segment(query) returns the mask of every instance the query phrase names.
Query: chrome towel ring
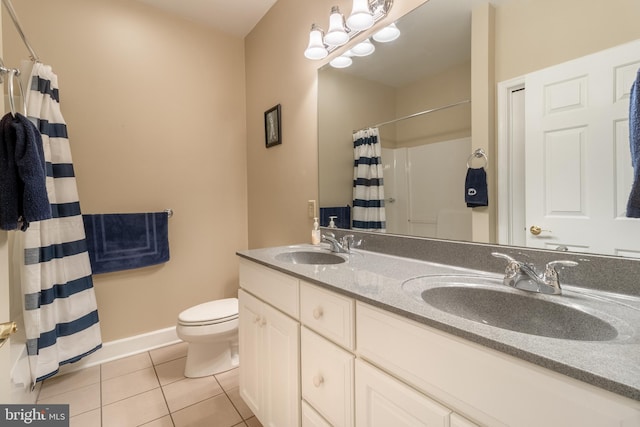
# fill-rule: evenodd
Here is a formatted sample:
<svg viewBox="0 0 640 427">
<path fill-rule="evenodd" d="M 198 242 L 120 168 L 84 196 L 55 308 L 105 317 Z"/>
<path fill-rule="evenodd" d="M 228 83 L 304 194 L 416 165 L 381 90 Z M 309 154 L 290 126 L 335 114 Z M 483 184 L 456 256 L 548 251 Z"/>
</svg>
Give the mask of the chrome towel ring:
<svg viewBox="0 0 640 427">
<path fill-rule="evenodd" d="M 8 84 L 8 96 L 11 113 L 14 117 L 18 111 L 16 110 L 15 100 L 14 79 L 17 79 L 21 97 L 22 101 L 22 109 L 21 113 L 26 117 L 27 113 L 25 94 L 21 80 L 18 76 L 20 75 L 20 70 L 13 68 L 6 68 L 0 57 L 0 83 L 3 83 L 2 75 L 8 75 L 6 79 Z"/>
<path fill-rule="evenodd" d="M 484 160 L 484 164 L 482 166 L 483 168 L 487 167 L 488 163 L 488 158 L 483 148 L 478 148 L 468 157 L 467 162 L 467 168 L 471 168 L 471 162 L 472 162 L 474 158 L 481 158 Z"/>
<path fill-rule="evenodd" d="M 18 76 L 20 75 L 20 71 L 14 68 L 8 70 L 9 76 L 7 80 L 8 82 L 9 102 L 12 115 L 15 116 L 17 112 L 15 104 L 14 83 L 14 79 L 18 81 L 18 85 L 22 102 L 22 109 L 21 113 L 26 117 L 27 113 L 25 94 L 21 80 Z"/>
</svg>

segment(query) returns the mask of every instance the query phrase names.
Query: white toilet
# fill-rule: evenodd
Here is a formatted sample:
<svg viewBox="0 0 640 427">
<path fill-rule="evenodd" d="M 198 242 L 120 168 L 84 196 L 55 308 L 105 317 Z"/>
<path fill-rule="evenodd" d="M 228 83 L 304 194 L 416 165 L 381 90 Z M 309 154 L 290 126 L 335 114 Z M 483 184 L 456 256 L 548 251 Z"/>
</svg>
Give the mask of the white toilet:
<svg viewBox="0 0 640 427">
<path fill-rule="evenodd" d="M 188 343 L 188 350 L 184 376 L 192 378 L 201 377 L 219 373 L 237 367 L 239 363 L 238 346 L 238 298 L 229 298 L 208 302 L 192 307 L 181 312 L 178 317 L 178 323 L 176 327 L 177 336 L 182 340 Z"/>
</svg>

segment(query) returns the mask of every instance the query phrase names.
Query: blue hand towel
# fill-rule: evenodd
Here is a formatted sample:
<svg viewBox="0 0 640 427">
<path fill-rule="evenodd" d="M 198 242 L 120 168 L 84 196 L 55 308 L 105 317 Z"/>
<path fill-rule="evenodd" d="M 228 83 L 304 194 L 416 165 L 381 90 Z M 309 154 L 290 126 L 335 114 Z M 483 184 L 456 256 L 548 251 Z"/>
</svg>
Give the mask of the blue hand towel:
<svg viewBox="0 0 640 427">
<path fill-rule="evenodd" d="M 629 122 L 629 130 L 630 146 L 632 165 L 634 169 L 634 180 L 627 205 L 626 217 L 640 218 L 640 71 L 639 69 L 636 78 L 632 85 L 630 95 Z"/>
<path fill-rule="evenodd" d="M 351 207 L 348 205 L 344 207 L 320 207 L 320 225 L 326 227 L 329 225 L 330 220 L 330 216 L 336 216 L 335 223 L 337 228 L 346 229 L 351 229 Z"/>
<path fill-rule="evenodd" d="M 30 222 L 50 219 L 52 215 L 46 188 L 46 167 L 42 141 L 40 133 L 33 123 L 19 113 L 14 116 L 8 112 L 0 122 L 0 229 L 7 230 L 16 230 L 21 223 L 21 231 L 26 230 Z"/>
<path fill-rule="evenodd" d="M 154 213 L 114 214 L 83 215 L 85 229 L 89 255 L 93 274 L 98 274 L 138 268 L 160 264 L 169 261 L 168 222 L 168 215 L 165 211 Z"/>
<path fill-rule="evenodd" d="M 488 193 L 486 176 L 486 172 L 484 168 L 468 168 L 465 181 L 465 201 L 468 207 L 488 206 Z"/>
</svg>

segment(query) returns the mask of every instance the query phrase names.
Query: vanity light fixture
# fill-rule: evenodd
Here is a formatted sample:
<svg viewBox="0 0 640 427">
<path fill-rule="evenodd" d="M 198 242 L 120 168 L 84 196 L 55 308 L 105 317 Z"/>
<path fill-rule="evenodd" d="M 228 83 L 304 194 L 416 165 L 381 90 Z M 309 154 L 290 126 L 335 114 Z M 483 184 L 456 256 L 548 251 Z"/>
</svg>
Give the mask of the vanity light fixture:
<svg viewBox="0 0 640 427">
<path fill-rule="evenodd" d="M 323 41 L 323 30 L 315 24 L 312 24 L 309 36 L 309 43 L 304 53 L 305 57 L 309 59 L 316 60 L 322 59 L 326 57 L 329 53 Z"/>
<path fill-rule="evenodd" d="M 325 35 L 322 29 L 315 24 L 312 25 L 309 37 L 309 43 L 304 53 L 306 58 L 315 60 L 324 58 L 336 48 L 345 44 L 360 32 L 370 28 L 377 22 L 388 14 L 393 4 L 393 0 L 353 0 L 352 13 L 346 21 L 346 26 L 344 16 L 341 14 L 338 6 L 332 6 L 330 16 L 329 29 Z"/>
<path fill-rule="evenodd" d="M 350 50 L 343 54 L 339 56 L 338 56 L 330 61 L 330 65 L 335 68 L 346 68 L 352 65 L 353 61 L 351 58 L 352 54 Z"/>
<path fill-rule="evenodd" d="M 368 29 L 372 27 L 374 23 L 374 18 L 368 0 L 353 0 L 353 5 L 351 14 L 347 20 L 347 24 L 350 29 L 357 31 L 362 31 Z"/>
<path fill-rule="evenodd" d="M 327 33 L 324 38 L 324 44 L 331 46 L 342 46 L 350 40 L 345 25 L 345 20 L 338 6 L 333 6 L 331 10 L 329 28 Z"/>
<path fill-rule="evenodd" d="M 395 23 L 392 23 L 374 34 L 372 37 L 376 42 L 385 43 L 390 42 L 396 40 L 400 35 L 400 31 L 397 27 Z"/>
<path fill-rule="evenodd" d="M 366 39 L 354 46 L 351 50 L 354 56 L 367 56 L 371 54 L 375 51 L 375 45 L 368 39 Z"/>
</svg>

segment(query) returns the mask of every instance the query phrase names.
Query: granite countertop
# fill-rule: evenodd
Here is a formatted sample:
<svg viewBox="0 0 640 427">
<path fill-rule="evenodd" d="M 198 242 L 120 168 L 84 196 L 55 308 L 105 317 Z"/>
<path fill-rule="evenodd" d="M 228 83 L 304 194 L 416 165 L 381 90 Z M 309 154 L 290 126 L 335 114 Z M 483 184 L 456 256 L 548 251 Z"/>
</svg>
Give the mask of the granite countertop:
<svg viewBox="0 0 640 427">
<path fill-rule="evenodd" d="M 596 301 L 597 311 L 612 315 L 614 319 L 623 319 L 624 337 L 608 341 L 581 341 L 551 338 L 511 331 L 464 319 L 437 309 L 424 302 L 415 292 L 410 292 L 403 284 L 413 278 L 432 275 L 481 275 L 491 279 L 502 279 L 500 275 L 480 271 L 355 249 L 350 255 L 341 254 L 347 261 L 341 264 L 321 265 L 296 264 L 276 259 L 277 254 L 294 251 L 329 251 L 324 244 L 319 246 L 305 245 L 285 246 L 241 251 L 236 253 L 241 257 L 389 311 L 440 330 L 510 355 L 634 400 L 640 400 L 640 298 L 584 289 L 568 285 L 563 286 L 563 296 L 542 296 L 548 298 L 581 298 L 584 292 L 592 296 L 590 302 Z"/>
</svg>

